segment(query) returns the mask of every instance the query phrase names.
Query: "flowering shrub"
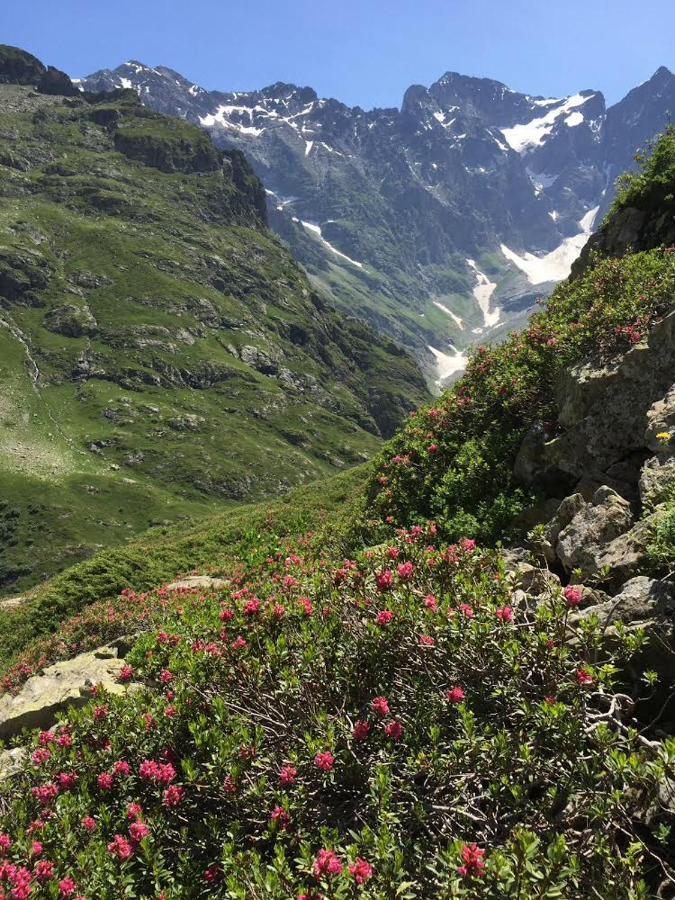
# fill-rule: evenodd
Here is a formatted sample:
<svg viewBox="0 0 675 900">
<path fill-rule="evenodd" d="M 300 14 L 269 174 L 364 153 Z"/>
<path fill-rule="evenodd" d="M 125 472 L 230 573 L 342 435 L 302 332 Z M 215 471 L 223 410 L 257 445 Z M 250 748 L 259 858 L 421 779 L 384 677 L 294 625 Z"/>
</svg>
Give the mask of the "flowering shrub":
<svg viewBox="0 0 675 900">
<path fill-rule="evenodd" d="M 599 259 L 580 278 L 557 287 L 545 310 L 533 316 L 527 329 L 514 334 L 502 345 L 479 348 L 472 354 L 465 375 L 433 405 L 414 413 L 406 427 L 389 443 L 379 457 L 360 525 L 369 533 L 386 523 L 407 527 L 432 517 L 445 537 L 452 540 L 471 532 L 481 540 L 492 541 L 504 535 L 516 515 L 537 498 L 514 483 L 512 472 L 514 460 L 526 431 L 537 427 L 547 439 L 555 436 L 557 428 L 556 384 L 562 372 L 579 361 L 591 358 L 600 361 L 627 350 L 644 337 L 652 324 L 672 309 L 675 295 L 675 253 L 672 248 L 663 248 L 618 259 Z"/>
<path fill-rule="evenodd" d="M 573 633 L 569 625 L 570 599 L 559 590 L 534 608 L 519 603 L 498 557 L 469 541 L 439 546 L 434 525 L 402 531 L 395 541 L 336 564 L 320 555 L 276 554 L 261 568 L 237 574 L 223 594 L 186 595 L 159 628 L 140 638 L 127 664 L 146 685 L 122 698 L 99 694 L 89 706 L 65 716 L 52 731 L 36 734 L 26 768 L 6 793 L 0 825 L 0 896 L 112 898 L 269 897 L 647 897 L 644 880 L 663 868 L 634 824 L 654 799 L 656 781 L 671 769 L 675 746 L 652 752 L 617 712 L 614 682 L 618 665 L 639 645 L 639 635 L 618 638 L 613 650 L 603 649 L 599 628 L 590 620 Z"/>
</svg>

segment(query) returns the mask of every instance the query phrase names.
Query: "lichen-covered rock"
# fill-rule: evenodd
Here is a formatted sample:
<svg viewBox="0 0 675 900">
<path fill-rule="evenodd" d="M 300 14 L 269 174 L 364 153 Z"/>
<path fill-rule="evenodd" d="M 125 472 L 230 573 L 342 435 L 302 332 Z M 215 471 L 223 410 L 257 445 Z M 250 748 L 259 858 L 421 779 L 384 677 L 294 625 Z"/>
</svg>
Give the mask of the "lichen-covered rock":
<svg viewBox="0 0 675 900">
<path fill-rule="evenodd" d="M 626 582 L 618 594 L 598 604 L 593 604 L 575 613 L 571 619 L 576 620 L 587 618 L 592 615 L 597 615 L 601 623 L 609 625 L 619 621 L 629 624 L 640 622 L 660 616 L 671 616 L 675 608 L 675 598 L 672 585 L 644 576 L 637 576 Z"/>
<path fill-rule="evenodd" d="M 663 397 L 652 404 L 646 415 L 645 445 L 655 453 L 666 452 L 675 448 L 675 384 Z M 667 439 L 665 434 L 670 435 Z"/>
<path fill-rule="evenodd" d="M 608 487 L 602 487 L 596 491 L 591 504 L 585 503 L 573 517 L 569 523 L 560 533 L 556 548 L 558 558 L 568 572 L 579 568 L 583 578 L 598 572 L 600 567 L 598 560 L 605 553 L 605 547 L 630 529 L 633 522 L 633 517 L 629 503 L 615 491 Z"/>
<path fill-rule="evenodd" d="M 653 456 L 646 461 L 640 474 L 639 483 L 639 494 L 641 503 L 647 507 L 653 507 L 662 502 L 675 487 L 675 454 L 667 453 Z"/>
<path fill-rule="evenodd" d="M 566 432 L 550 441 L 536 443 L 536 436 L 530 435 L 524 442 L 514 468 L 517 479 L 529 484 L 538 483 L 544 485 L 556 479 L 561 483 L 565 477 L 593 479 L 602 484 L 610 484 L 627 495 L 637 480 L 636 473 L 648 452 L 659 449 L 655 435 L 675 424 L 675 313 L 671 313 L 654 326 L 646 338 L 623 355 L 600 367 L 587 364 L 574 367 L 564 374 L 558 387 L 559 420 Z"/>
<path fill-rule="evenodd" d="M 106 646 L 50 666 L 40 674 L 30 678 L 16 695 L 6 694 L 0 698 L 0 739 L 7 739 L 27 728 L 50 728 L 54 723 L 58 713 L 71 706 L 82 706 L 92 697 L 92 687 L 101 683 L 110 693 L 122 693 L 129 688 L 118 681 L 119 674 L 124 665 L 118 646 Z"/>
<path fill-rule="evenodd" d="M 198 576 L 189 576 L 174 582 L 168 585 L 167 589 L 172 591 L 189 590 L 218 590 L 223 588 L 228 584 L 224 579 L 203 575 Z"/>
<path fill-rule="evenodd" d="M 22 771 L 26 758 L 27 760 L 28 752 L 24 747 L 19 747 L 8 750 L 4 750 L 0 752 L 0 784 L 15 775 Z"/>
</svg>

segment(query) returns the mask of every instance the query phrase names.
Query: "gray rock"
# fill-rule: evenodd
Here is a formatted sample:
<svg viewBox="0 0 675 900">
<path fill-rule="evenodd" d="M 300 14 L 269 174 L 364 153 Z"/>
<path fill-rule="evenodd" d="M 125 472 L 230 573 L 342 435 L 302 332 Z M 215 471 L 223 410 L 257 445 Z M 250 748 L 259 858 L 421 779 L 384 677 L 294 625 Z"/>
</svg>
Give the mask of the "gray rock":
<svg viewBox="0 0 675 900">
<path fill-rule="evenodd" d="M 556 548 L 557 556 L 568 572 L 579 568 L 583 577 L 597 573 L 600 567 L 598 560 L 605 550 L 605 546 L 629 530 L 633 520 L 630 504 L 623 498 L 609 487 L 601 487 L 595 493 L 592 504 L 584 504 L 560 533 Z"/>
<path fill-rule="evenodd" d="M 0 784 L 21 771 L 28 756 L 28 751 L 22 747 L 19 747 L 8 750 L 4 750 L 0 752 Z"/>
<path fill-rule="evenodd" d="M 671 313 L 653 327 L 646 339 L 604 366 L 579 365 L 564 373 L 557 387 L 559 420 L 566 430 L 562 435 L 544 444 L 541 435 L 530 434 L 523 443 L 514 470 L 518 478 L 526 483 L 546 483 L 553 478 L 560 482 L 564 474 L 576 478 L 584 478 L 611 485 L 622 491 L 629 485 L 636 467 L 640 465 L 640 456 L 646 449 L 657 450 L 655 434 L 675 428 L 675 314 Z"/>
<path fill-rule="evenodd" d="M 580 620 L 596 614 L 603 624 L 609 625 L 619 621 L 629 624 L 672 614 L 675 609 L 675 599 L 672 586 L 660 581 L 644 576 L 638 576 L 631 579 L 624 584 L 620 593 L 599 603 L 589 606 L 573 615 L 573 619 Z"/>
<path fill-rule="evenodd" d="M 223 579 L 209 576 L 202 575 L 200 576 L 190 576 L 169 584 L 166 589 L 175 591 L 182 590 L 218 590 L 227 586 L 227 581 Z"/>
<path fill-rule="evenodd" d="M 653 403 L 647 413 L 644 439 L 647 447 L 657 454 L 669 449 L 673 452 L 675 445 L 675 385 L 673 385 L 667 393 L 660 399 Z M 657 435 L 666 433 L 673 435 L 670 440 L 666 441 L 657 437 Z"/>
<path fill-rule="evenodd" d="M 116 647 L 107 646 L 49 666 L 39 675 L 29 678 L 17 695 L 6 694 L 0 698 L 0 739 L 6 739 L 17 734 L 25 728 L 37 728 L 48 729 L 55 723 L 57 714 L 72 706 L 84 706 L 92 696 L 92 687 L 101 683 L 108 692 L 122 694 L 130 687 L 119 683 L 118 676 L 124 664 Z"/>
<path fill-rule="evenodd" d="M 641 502 L 644 506 L 652 508 L 663 501 L 675 488 L 675 456 L 670 453 L 654 455 L 643 464 L 639 479 L 639 494 Z"/>
</svg>

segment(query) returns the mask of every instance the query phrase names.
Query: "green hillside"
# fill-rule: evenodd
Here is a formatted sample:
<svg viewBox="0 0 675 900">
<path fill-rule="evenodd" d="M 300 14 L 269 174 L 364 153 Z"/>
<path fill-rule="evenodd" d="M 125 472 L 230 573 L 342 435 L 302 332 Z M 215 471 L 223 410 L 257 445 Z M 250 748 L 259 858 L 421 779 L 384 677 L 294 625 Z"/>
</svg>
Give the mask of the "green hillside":
<svg viewBox="0 0 675 900">
<path fill-rule="evenodd" d="M 271 495 L 366 460 L 426 393 L 423 377 L 409 357 L 356 322 L 339 319 L 264 225 L 264 192 L 240 152 L 218 152 L 201 129 L 142 109 L 134 93 L 67 98 L 37 93 L 29 86 L 2 84 L 0 88 L 0 585 L 0 593 L 16 593 L 98 548 L 120 543 L 148 527 Z"/>
</svg>

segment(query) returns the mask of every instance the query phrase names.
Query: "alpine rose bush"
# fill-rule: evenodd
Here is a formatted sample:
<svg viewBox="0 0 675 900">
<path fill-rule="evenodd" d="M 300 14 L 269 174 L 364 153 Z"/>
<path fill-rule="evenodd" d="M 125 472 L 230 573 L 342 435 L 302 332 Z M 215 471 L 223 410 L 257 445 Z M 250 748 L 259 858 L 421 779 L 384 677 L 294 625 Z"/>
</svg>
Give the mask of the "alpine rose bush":
<svg viewBox="0 0 675 900">
<path fill-rule="evenodd" d="M 611 652 L 603 648 L 598 624 L 584 622 L 570 642 L 569 600 L 560 589 L 534 608 L 520 605 L 498 555 L 466 540 L 454 545 L 439 544 L 433 523 L 399 532 L 394 541 L 335 564 L 317 552 L 276 554 L 263 566 L 235 574 L 223 593 L 187 594 L 167 611 L 161 628 L 140 637 L 127 664 L 138 687 L 123 697 L 99 695 L 89 705 L 64 717 L 53 730 L 34 734 L 24 771 L 6 786 L 0 828 L 0 897 L 158 898 L 346 898 L 647 897 L 646 881 L 661 865 L 634 824 L 654 800 L 657 780 L 670 771 L 675 749 L 668 744 L 659 756 L 613 713 L 616 671 L 640 641 L 619 636 Z"/>
</svg>

